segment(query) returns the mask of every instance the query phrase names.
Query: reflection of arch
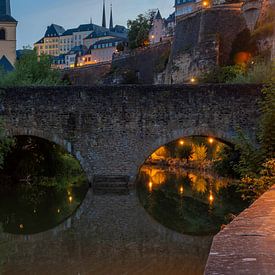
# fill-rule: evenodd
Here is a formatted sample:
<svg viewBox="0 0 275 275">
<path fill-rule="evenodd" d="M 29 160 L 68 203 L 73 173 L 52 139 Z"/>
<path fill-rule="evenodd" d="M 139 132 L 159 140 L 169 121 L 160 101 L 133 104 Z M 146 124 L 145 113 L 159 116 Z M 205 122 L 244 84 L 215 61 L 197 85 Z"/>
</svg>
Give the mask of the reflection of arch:
<svg viewBox="0 0 275 275">
<path fill-rule="evenodd" d="M 158 149 L 164 145 L 182 138 L 187 137 L 197 136 L 206 137 L 212 137 L 221 142 L 226 144 L 230 146 L 234 146 L 234 138 L 236 137 L 233 132 L 228 132 L 217 130 L 208 130 L 203 127 L 193 127 L 195 128 L 182 129 L 169 132 L 170 133 L 164 136 L 161 136 L 152 143 L 147 145 L 145 149 L 144 147 L 141 153 L 141 156 L 138 156 L 139 159 L 138 164 L 137 170 L 135 172 L 135 176 L 137 175 L 145 160 L 150 156 Z"/>
<path fill-rule="evenodd" d="M 6 33 L 5 29 L 0 29 L 0 40 L 6 40 Z"/>
</svg>

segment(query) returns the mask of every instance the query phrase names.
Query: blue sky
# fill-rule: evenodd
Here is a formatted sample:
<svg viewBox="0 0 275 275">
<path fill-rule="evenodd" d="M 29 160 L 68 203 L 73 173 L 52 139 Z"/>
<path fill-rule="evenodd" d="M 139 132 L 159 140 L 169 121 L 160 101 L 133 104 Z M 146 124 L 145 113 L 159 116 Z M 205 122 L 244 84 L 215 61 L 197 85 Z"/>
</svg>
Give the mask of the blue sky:
<svg viewBox="0 0 275 275">
<path fill-rule="evenodd" d="M 13 17 L 19 21 L 17 33 L 17 48 L 21 48 L 24 45 L 31 45 L 42 37 L 45 31 L 46 27 L 52 23 L 62 25 L 65 29 L 75 27 L 82 23 L 88 23 L 91 16 L 94 24 L 101 24 L 102 8 L 102 0 L 29 0 L 11 0 L 12 12 Z M 138 14 L 143 13 L 149 9 L 155 8 L 159 8 L 163 16 L 167 17 L 173 10 L 174 0 L 110 0 L 106 0 L 107 12 L 109 17 L 109 6 L 112 1 L 113 9 L 114 23 L 119 24 L 126 25 L 127 20 L 135 18 Z"/>
</svg>

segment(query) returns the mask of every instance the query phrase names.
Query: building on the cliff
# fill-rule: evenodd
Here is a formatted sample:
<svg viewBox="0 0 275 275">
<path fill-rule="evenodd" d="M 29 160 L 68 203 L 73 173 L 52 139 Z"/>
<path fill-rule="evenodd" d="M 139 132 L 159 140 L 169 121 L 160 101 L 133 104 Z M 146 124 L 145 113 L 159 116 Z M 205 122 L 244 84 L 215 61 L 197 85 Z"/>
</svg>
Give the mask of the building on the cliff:
<svg viewBox="0 0 275 275">
<path fill-rule="evenodd" d="M 63 67 L 72 67 L 80 65 L 87 65 L 83 62 L 78 63 L 78 58 L 80 54 L 78 50 L 80 47 L 83 56 L 87 53 L 82 51 L 82 49 L 94 49 L 90 47 L 102 40 L 113 39 L 119 39 L 126 40 L 128 36 L 128 30 L 123 26 L 117 25 L 113 26 L 113 16 L 112 7 L 111 5 L 110 15 L 109 28 L 106 27 L 106 17 L 105 0 L 103 3 L 102 26 L 97 25 L 92 23 L 79 25 L 78 27 L 66 30 L 61 26 L 54 24 L 48 27 L 44 36 L 44 37 L 34 44 L 34 46 L 37 51 L 38 57 L 44 54 L 49 55 L 54 57 L 53 62 L 53 67 L 59 68 Z M 111 60 L 112 54 L 106 54 L 101 58 L 97 58 L 98 62 L 108 59 Z M 111 40 L 108 44 L 112 44 Z M 95 52 L 98 52 L 97 48 Z"/>
<path fill-rule="evenodd" d="M 156 14 L 153 21 L 153 25 L 149 33 L 149 38 L 150 44 L 160 43 L 165 35 L 165 24 L 164 20 L 161 15 L 159 9 L 156 13 Z"/>
<path fill-rule="evenodd" d="M 150 44 L 155 44 L 161 42 L 167 38 L 168 38 L 174 35 L 175 27 L 175 13 L 171 14 L 167 19 L 163 18 L 159 10 L 158 9 L 153 20 L 153 25 L 149 33 L 149 38 Z"/>
<path fill-rule="evenodd" d="M 11 71 L 16 60 L 16 34 L 17 22 L 11 15 L 11 13 L 10 0 L 0 0 L 0 66 L 2 66 L 3 67 L 5 71 Z"/>
<path fill-rule="evenodd" d="M 87 52 L 83 55 L 78 57 L 77 67 L 78 66 L 90 65 L 93 64 L 107 62 L 111 61 L 115 52 L 117 52 L 117 47 L 120 43 L 123 47 L 127 46 L 127 39 L 123 38 L 116 37 L 114 38 L 109 38 L 104 40 L 100 40 L 92 44 Z"/>
<path fill-rule="evenodd" d="M 200 10 L 204 8 L 208 8 L 212 6 L 213 5 L 220 5 L 225 3 L 227 1 L 223 0 L 175 0 L 175 13 L 176 19 L 181 16 L 189 14 L 196 11 Z"/>
</svg>

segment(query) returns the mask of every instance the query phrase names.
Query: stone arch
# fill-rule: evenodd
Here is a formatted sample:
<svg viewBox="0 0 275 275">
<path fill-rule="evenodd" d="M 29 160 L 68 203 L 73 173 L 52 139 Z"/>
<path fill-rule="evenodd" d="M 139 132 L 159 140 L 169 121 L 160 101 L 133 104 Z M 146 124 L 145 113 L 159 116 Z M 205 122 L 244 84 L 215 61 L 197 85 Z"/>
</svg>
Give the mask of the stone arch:
<svg viewBox="0 0 275 275">
<path fill-rule="evenodd" d="M 21 127 L 11 127 L 5 123 L 5 132 L 8 137 L 13 137 L 18 136 L 16 137 L 25 136 L 36 137 L 56 144 L 60 146 L 78 160 L 82 168 L 85 173 L 88 180 L 90 180 L 86 169 L 82 162 L 82 158 L 78 154 L 74 152 L 71 142 L 61 138 L 57 135 L 52 135 L 46 132 L 34 129 L 30 129 Z M 45 231 L 35 234 L 37 236 L 43 236 L 47 233 L 51 233 L 55 235 L 60 232 L 66 231 L 72 227 L 72 220 L 78 220 L 81 216 L 87 209 L 88 202 L 92 200 L 93 196 L 92 190 L 88 188 L 86 195 L 80 205 L 76 208 L 74 212 L 60 223 L 54 227 Z M 7 236 L 18 236 L 11 233 L 3 233 Z M 17 235 L 20 237 L 22 235 Z M 30 235 L 34 236 L 34 234 Z"/>
<path fill-rule="evenodd" d="M 3 28 L 1 28 L 0 31 L 0 40 L 6 40 L 6 30 Z"/>
<path fill-rule="evenodd" d="M 89 170 L 86 166 L 83 158 L 80 152 L 74 149 L 74 145 L 71 141 L 64 139 L 57 135 L 53 135 L 53 134 L 47 132 L 34 129 L 25 128 L 17 127 L 10 127 L 7 125 L 5 125 L 6 133 L 9 136 L 31 136 L 40 138 L 54 143 L 60 146 L 77 159 L 79 162 L 89 181 L 91 180 L 90 176 L 88 172 Z"/>
<path fill-rule="evenodd" d="M 195 128 L 179 129 L 175 130 L 164 136 L 161 136 L 154 140 L 146 146 L 144 147 L 140 156 L 138 157 L 137 168 L 135 172 L 135 176 L 134 177 L 136 178 L 140 170 L 146 159 L 153 153 L 162 146 L 178 139 L 186 137 L 197 136 L 212 137 L 228 145 L 234 146 L 234 139 L 236 135 L 233 135 L 235 134 L 231 132 L 227 132 L 220 130 L 212 130 L 202 127 L 193 127 Z"/>
</svg>

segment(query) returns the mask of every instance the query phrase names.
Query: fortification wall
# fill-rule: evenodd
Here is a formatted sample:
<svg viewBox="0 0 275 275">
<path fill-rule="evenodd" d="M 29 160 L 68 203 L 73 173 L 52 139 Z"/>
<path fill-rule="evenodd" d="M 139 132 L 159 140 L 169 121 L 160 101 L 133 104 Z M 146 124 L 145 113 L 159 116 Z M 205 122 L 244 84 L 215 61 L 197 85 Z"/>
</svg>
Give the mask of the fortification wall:
<svg viewBox="0 0 275 275">
<path fill-rule="evenodd" d="M 246 28 L 246 23 L 241 12 L 241 6 L 235 4 L 233 5 L 226 5 L 218 6 L 202 11 L 197 12 L 181 18 L 178 23 L 176 29 L 176 34 L 169 63 L 166 72 L 165 83 L 181 83 L 188 82 L 191 77 L 198 76 L 205 72 L 209 71 L 217 65 L 226 65 L 229 61 L 230 53 L 232 48 L 232 44 L 238 34 Z"/>
</svg>

